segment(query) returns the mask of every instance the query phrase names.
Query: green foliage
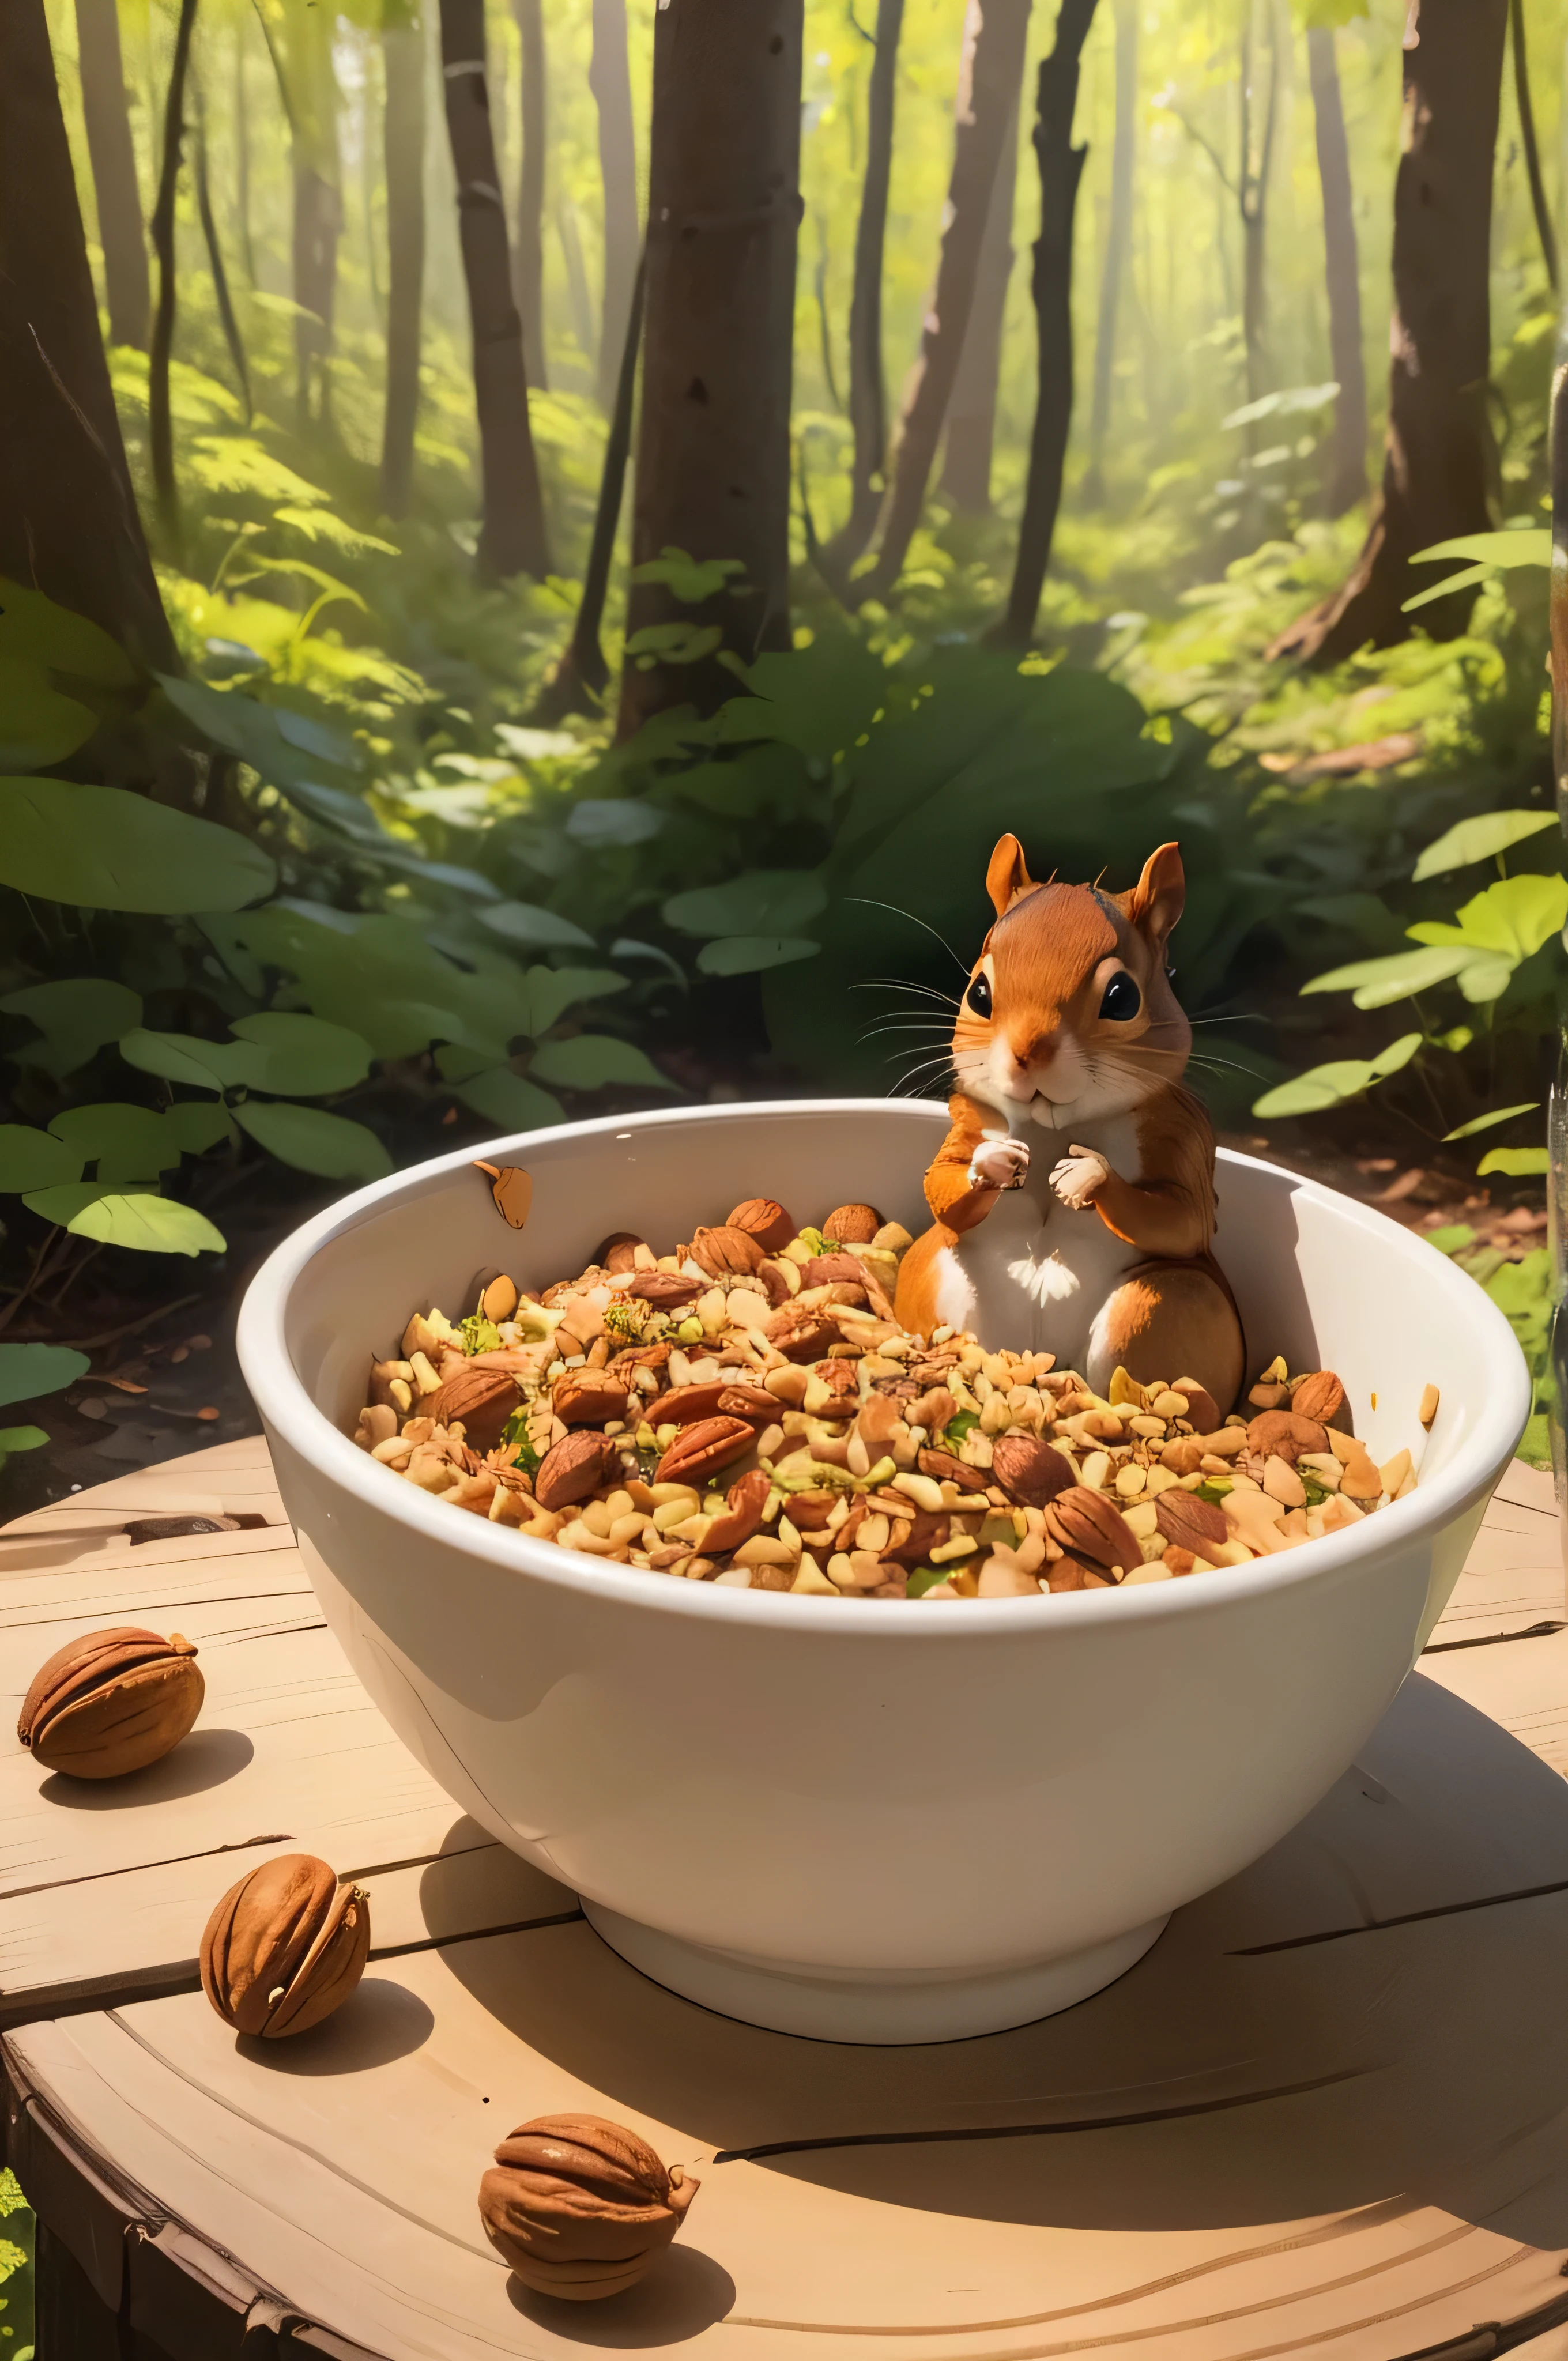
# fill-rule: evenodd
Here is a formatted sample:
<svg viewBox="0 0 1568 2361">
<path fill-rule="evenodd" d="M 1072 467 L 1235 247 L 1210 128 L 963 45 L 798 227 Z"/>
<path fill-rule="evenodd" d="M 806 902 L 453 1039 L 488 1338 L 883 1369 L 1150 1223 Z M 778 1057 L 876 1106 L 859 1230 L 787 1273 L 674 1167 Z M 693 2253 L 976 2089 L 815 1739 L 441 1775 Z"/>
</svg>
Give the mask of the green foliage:
<svg viewBox="0 0 1568 2361">
<path fill-rule="evenodd" d="M 273 889 L 275 864 L 264 851 L 236 832 L 117 788 L 38 777 L 0 779 L 0 883 L 17 892 L 66 905 L 108 911 L 171 914 L 237 910 Z"/>
<path fill-rule="evenodd" d="M 235 1107 L 235 1121 L 279 1160 L 299 1170 L 329 1179 L 365 1181 L 382 1178 L 391 1170 L 391 1160 L 379 1138 L 365 1126 L 323 1109 L 255 1099 Z"/>
<path fill-rule="evenodd" d="M 0 1342 L 0 1408 L 62 1389 L 86 1373 L 91 1364 L 86 1355 L 74 1350 L 38 1344 L 12 1344 Z"/>
<path fill-rule="evenodd" d="M 1406 1067 L 1421 1046 L 1422 1035 L 1414 1031 L 1400 1038 L 1375 1060 L 1333 1061 L 1315 1068 L 1264 1094 L 1254 1105 L 1253 1112 L 1262 1117 L 1283 1117 L 1318 1113 L 1362 1095 L 1372 1085 Z"/>
<path fill-rule="evenodd" d="M 1459 822 L 1421 853 L 1411 874 L 1415 884 L 1506 852 L 1514 845 L 1557 825 L 1553 812 L 1505 811 L 1481 814 Z"/>
</svg>

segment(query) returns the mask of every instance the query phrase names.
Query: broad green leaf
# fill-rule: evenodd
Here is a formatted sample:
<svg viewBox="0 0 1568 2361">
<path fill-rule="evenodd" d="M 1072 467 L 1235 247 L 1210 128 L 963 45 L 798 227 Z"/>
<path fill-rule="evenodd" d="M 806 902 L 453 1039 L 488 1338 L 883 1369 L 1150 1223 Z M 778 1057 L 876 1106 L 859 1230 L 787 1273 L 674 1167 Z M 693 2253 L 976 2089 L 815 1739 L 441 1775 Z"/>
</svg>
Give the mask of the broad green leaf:
<svg viewBox="0 0 1568 2361">
<path fill-rule="evenodd" d="M 1409 562 L 1414 565 L 1451 558 L 1473 560 L 1487 566 L 1509 569 L 1524 566 L 1550 567 L 1552 561 L 1552 533 L 1549 526 L 1509 529 L 1455 537 L 1414 553 Z"/>
<path fill-rule="evenodd" d="M 525 902 L 506 901 L 488 906 L 477 913 L 483 923 L 496 934 L 532 949 L 594 949 L 593 938 L 571 920 L 539 905 Z"/>
<path fill-rule="evenodd" d="M 808 757 L 826 759 L 852 747 L 887 701 L 891 678 L 880 657 L 849 633 L 824 633 L 806 651 L 762 654 L 745 675 L 750 696 L 726 703 L 719 717 L 721 742 L 735 743 L 762 739 L 787 744 Z"/>
<path fill-rule="evenodd" d="M 559 1102 L 550 1093 L 505 1066 L 496 1066 L 467 1078 L 458 1085 L 456 1094 L 465 1104 L 504 1130 L 530 1130 L 563 1121 L 564 1112 Z"/>
<path fill-rule="evenodd" d="M 1452 1130 L 1443 1137 L 1445 1143 L 1474 1136 L 1527 1112 L 1534 1111 L 1540 1102 L 1530 1102 L 1487 1112 Z"/>
<path fill-rule="evenodd" d="M 615 1083 L 669 1091 L 677 1088 L 634 1044 L 611 1037 L 584 1034 L 568 1040 L 543 1043 L 534 1054 L 530 1071 L 541 1082 L 583 1091 L 595 1090 Z"/>
<path fill-rule="evenodd" d="M 693 889 L 674 895 L 664 903 L 662 914 L 666 923 L 682 932 L 707 937 L 730 935 L 797 934 L 827 907 L 828 895 L 822 879 L 815 871 L 746 871 L 723 885 Z"/>
<path fill-rule="evenodd" d="M 545 1034 L 567 1007 L 584 1001 L 609 996 L 627 988 L 627 979 L 610 970 L 576 968 L 550 969 L 539 965 L 529 969 L 524 979 L 525 999 L 515 1010 L 521 1019 L 514 1030 L 536 1038 Z"/>
<path fill-rule="evenodd" d="M 0 1342 L 0 1407 L 60 1390 L 86 1373 L 91 1366 L 89 1356 L 70 1348 L 38 1344 L 12 1344 Z"/>
<path fill-rule="evenodd" d="M 1254 1104 L 1252 1113 L 1266 1118 L 1315 1114 L 1355 1097 L 1376 1082 L 1401 1070 L 1413 1058 L 1424 1037 L 1414 1031 L 1396 1040 L 1372 1060 L 1337 1060 L 1314 1069 L 1270 1091 Z"/>
<path fill-rule="evenodd" d="M 1401 602 L 1401 612 L 1409 613 L 1460 591 L 1477 588 L 1489 579 L 1494 569 L 1485 565 L 1475 565 L 1444 577 L 1428 588 Z"/>
<path fill-rule="evenodd" d="M 313 1016 L 276 1012 L 266 1012 L 236 1020 L 231 1028 L 242 1046 L 236 1060 L 239 1078 L 247 1087 L 293 1096 L 323 1096 L 350 1087 L 367 1076 L 372 1060 L 370 1046 L 360 1033 Z"/>
<path fill-rule="evenodd" d="M 193 1257 L 201 1251 L 225 1252 L 227 1244 L 221 1233 L 200 1213 L 177 1202 L 152 1195 L 110 1193 L 83 1207 L 66 1225 L 71 1233 L 137 1251 L 182 1254 Z"/>
<path fill-rule="evenodd" d="M 221 1142 L 234 1138 L 234 1124 L 224 1104 L 212 1099 L 201 1101 L 178 1101 L 166 1109 L 163 1119 L 170 1134 L 186 1154 L 201 1155 Z"/>
<path fill-rule="evenodd" d="M 220 1045 L 189 1035 L 156 1032 L 138 1027 L 126 1034 L 119 1043 L 121 1056 L 133 1067 L 172 1082 L 219 1093 L 246 1083 L 242 1052 L 239 1044 Z"/>
<path fill-rule="evenodd" d="M 73 1071 L 101 1047 L 141 1024 L 141 996 L 122 983 L 100 978 L 85 977 L 29 985 L 0 998 L 0 1011 L 26 1017 L 40 1029 L 42 1039 L 9 1053 L 16 1062 L 38 1066 L 60 1080 Z"/>
<path fill-rule="evenodd" d="M 0 773 L 27 773 L 54 766 L 87 741 L 99 724 L 91 708 L 54 689 L 42 665 L 27 658 L 0 656 Z"/>
<path fill-rule="evenodd" d="M 1353 963 L 1312 979 L 1299 988 L 1303 994 L 1352 989 L 1355 1005 L 1362 1010 L 1383 1006 L 1427 989 L 1459 973 L 1475 955 L 1469 949 L 1431 948 Z"/>
<path fill-rule="evenodd" d="M 1543 1148 L 1496 1148 L 1488 1152 L 1477 1166 L 1477 1177 L 1497 1172 L 1516 1179 L 1547 1174 L 1550 1168 L 1548 1150 Z"/>
<path fill-rule="evenodd" d="M 662 832 L 665 816 L 657 807 L 635 800 L 583 798 L 571 805 L 565 823 L 565 833 L 576 842 L 591 848 L 628 847 L 648 840 Z"/>
<path fill-rule="evenodd" d="M 39 778 L 0 779 L 0 884 L 43 899 L 93 909 L 168 915 L 236 910 L 271 892 L 277 876 L 271 858 L 239 832 L 152 802 L 126 789 Z"/>
<path fill-rule="evenodd" d="M 21 1125 L 0 1125 L 0 1192 L 21 1193 L 79 1179 L 84 1159 L 50 1133 Z"/>
<path fill-rule="evenodd" d="M 0 1466 L 9 1454 L 41 1448 L 50 1440 L 47 1433 L 34 1425 L 0 1428 Z M 17 2355 L 17 2361 L 26 2361 L 26 2356 L 33 2348 L 27 2347 Z"/>
<path fill-rule="evenodd" d="M 1456 979 L 1463 995 L 1471 1005 L 1483 1005 L 1497 1000 L 1508 990 L 1516 971 L 1516 962 L 1503 953 L 1477 954 L 1468 961 Z"/>
<path fill-rule="evenodd" d="M 179 1167 L 181 1145 L 167 1126 L 164 1116 L 147 1108 L 125 1103 L 106 1103 L 68 1109 L 52 1119 L 49 1130 L 84 1161 L 96 1161 L 99 1186 L 151 1181 L 162 1171 Z"/>
<path fill-rule="evenodd" d="M 678 963 L 665 949 L 627 937 L 619 937 L 610 945 L 610 955 L 618 958 L 646 961 L 662 967 L 682 989 L 689 991 L 688 980 Z"/>
<path fill-rule="evenodd" d="M 696 955 L 696 965 L 699 972 L 714 975 L 731 975 L 761 972 L 817 956 L 822 947 L 814 939 L 774 935 L 750 934 L 720 938 L 705 944 Z"/>
<path fill-rule="evenodd" d="M 739 559 L 695 560 L 683 549 L 665 544 L 660 556 L 631 569 L 629 578 L 636 584 L 663 584 L 680 603 L 699 603 L 722 590 L 730 577 L 745 575 L 744 562 Z"/>
<path fill-rule="evenodd" d="M 1556 826 L 1555 813 L 1516 810 L 1479 815 L 1459 822 L 1422 851 L 1411 874 L 1416 883 L 1497 856 L 1521 840 Z"/>
<path fill-rule="evenodd" d="M 22 1201 L 27 1209 L 52 1224 L 67 1227 L 83 1208 L 110 1192 L 106 1186 L 96 1181 L 82 1181 L 60 1184 L 27 1193 Z"/>
<path fill-rule="evenodd" d="M 1431 946 L 1468 945 L 1479 950 L 1498 952 L 1517 965 L 1561 932 L 1568 914 L 1568 881 L 1559 875 L 1523 873 L 1493 884 L 1461 907 L 1453 925 L 1425 921 L 1406 930 L 1415 940 Z"/>
<path fill-rule="evenodd" d="M 288 1165 L 329 1179 L 368 1180 L 382 1178 L 393 1169 L 384 1144 L 365 1126 L 322 1109 L 278 1102 L 250 1100 L 234 1109 L 235 1121 L 271 1154 Z"/>
<path fill-rule="evenodd" d="M 136 668 L 116 643 L 96 624 L 59 606 L 38 591 L 0 577 L 0 659 L 32 659 L 58 672 L 111 689 L 124 689 L 135 685 Z"/>
<path fill-rule="evenodd" d="M 159 685 L 170 702 L 216 744 L 239 756 L 266 781 L 285 788 L 319 786 L 323 764 L 351 775 L 360 768 L 360 755 L 352 740 L 281 707 L 267 705 L 237 689 L 219 690 L 205 683 L 170 675 L 159 675 Z M 374 833 L 378 824 L 361 807 L 361 818 Z"/>
</svg>

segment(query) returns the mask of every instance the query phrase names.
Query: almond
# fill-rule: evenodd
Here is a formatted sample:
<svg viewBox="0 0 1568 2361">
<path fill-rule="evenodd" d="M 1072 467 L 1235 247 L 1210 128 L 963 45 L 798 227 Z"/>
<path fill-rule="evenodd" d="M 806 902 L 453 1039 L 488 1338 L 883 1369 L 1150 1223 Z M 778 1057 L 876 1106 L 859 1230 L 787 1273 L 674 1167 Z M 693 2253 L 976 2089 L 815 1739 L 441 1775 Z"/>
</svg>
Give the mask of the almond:
<svg viewBox="0 0 1568 2361">
<path fill-rule="evenodd" d="M 760 1270 L 765 1253 L 758 1241 L 744 1229 L 726 1225 L 713 1228 L 702 1227 L 695 1233 L 690 1248 L 691 1258 L 713 1277 L 728 1275 L 749 1276 Z"/>
<path fill-rule="evenodd" d="M 554 1385 L 552 1400 L 554 1413 L 566 1426 L 599 1426 L 626 1418 L 629 1400 L 629 1387 L 606 1370 L 587 1368 L 567 1371 Z"/>
<path fill-rule="evenodd" d="M 683 1482 L 699 1486 L 710 1476 L 743 1455 L 755 1442 L 755 1429 L 750 1422 L 739 1418 L 718 1415 L 684 1426 L 659 1463 L 654 1482 Z"/>
<path fill-rule="evenodd" d="M 1077 1554 L 1102 1570 L 1119 1567 L 1124 1574 L 1143 1563 L 1141 1545 L 1115 1505 L 1103 1495 L 1076 1484 L 1058 1496 L 1046 1510 L 1047 1531 L 1064 1549 Z"/>
<path fill-rule="evenodd" d="M 989 1482 L 987 1472 L 972 1466 L 946 1452 L 934 1449 L 921 1449 L 917 1455 L 918 1471 L 940 1481 L 950 1481 L 960 1489 L 984 1493 Z"/>
<path fill-rule="evenodd" d="M 625 1291 L 658 1311 L 675 1312 L 690 1304 L 706 1290 L 702 1283 L 679 1274 L 655 1270 L 640 1272 L 630 1279 Z"/>
<path fill-rule="evenodd" d="M 569 1433 L 547 1452 L 534 1477 L 534 1496 L 541 1508 L 555 1512 L 587 1498 L 600 1483 L 612 1455 L 612 1444 L 603 1434 L 590 1428 L 582 1428 Z"/>
<path fill-rule="evenodd" d="M 1011 1499 L 1025 1506 L 1042 1507 L 1076 1482 L 1071 1464 L 1063 1454 L 1043 1441 L 1017 1431 L 997 1436 L 993 1447 L 992 1476 Z"/>
<path fill-rule="evenodd" d="M 458 1421 L 464 1425 L 466 1439 L 477 1451 L 494 1449 L 510 1415 L 518 1409 L 520 1398 L 515 1379 L 509 1372 L 468 1363 L 446 1379 L 422 1406 L 438 1426 L 446 1427 Z"/>
<path fill-rule="evenodd" d="M 1262 1457 L 1279 1456 L 1292 1466 L 1303 1452 L 1321 1452 L 1328 1447 L 1328 1432 L 1321 1422 L 1289 1410 L 1270 1410 L 1255 1418 L 1246 1428 L 1246 1447 L 1249 1454 Z"/>
<path fill-rule="evenodd" d="M 795 1362 L 814 1362 L 825 1356 L 832 1345 L 842 1341 L 842 1331 L 825 1311 L 792 1304 L 773 1314 L 764 1332 L 767 1341 L 788 1360 Z"/>
<path fill-rule="evenodd" d="M 1212 1548 L 1222 1547 L 1230 1536 L 1225 1519 L 1218 1505 L 1175 1487 L 1160 1494 L 1154 1504 L 1157 1528 L 1170 1544 L 1197 1555 L 1211 1556 Z"/>
<path fill-rule="evenodd" d="M 873 1208 L 863 1203 L 849 1203 L 839 1207 L 828 1214 L 820 1226 L 823 1236 L 837 1243 L 870 1245 L 883 1225 L 883 1216 Z"/>
<path fill-rule="evenodd" d="M 796 1226 L 792 1216 L 775 1201 L 764 1198 L 753 1198 L 743 1201 L 731 1211 L 724 1226 L 741 1231 L 755 1240 L 765 1257 L 775 1255 L 796 1235 Z"/>
<path fill-rule="evenodd" d="M 1333 1371 L 1324 1370 L 1303 1376 L 1291 1390 L 1289 1406 L 1292 1413 L 1318 1423 L 1326 1429 L 1331 1426 L 1348 1433 L 1353 1432 L 1350 1408 L 1342 1381 Z"/>
</svg>

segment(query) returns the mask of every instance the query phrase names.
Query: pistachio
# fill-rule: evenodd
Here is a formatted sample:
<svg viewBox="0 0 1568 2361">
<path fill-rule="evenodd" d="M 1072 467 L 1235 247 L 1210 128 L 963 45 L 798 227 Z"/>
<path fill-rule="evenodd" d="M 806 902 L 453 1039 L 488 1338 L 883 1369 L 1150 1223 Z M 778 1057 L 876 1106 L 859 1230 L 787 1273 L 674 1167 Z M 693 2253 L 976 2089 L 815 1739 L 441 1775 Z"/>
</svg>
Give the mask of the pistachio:
<svg viewBox="0 0 1568 2361">
<path fill-rule="evenodd" d="M 170 1752 L 191 1730 L 204 1698 L 204 1685 L 193 1645 L 177 1632 L 167 1639 L 141 1627 L 112 1627 L 73 1640 L 45 1661 L 28 1687 L 17 1725 L 17 1738 L 47 1769 L 90 1780 L 118 1777 L 145 1767 Z"/>
<path fill-rule="evenodd" d="M 232 1886 L 212 1912 L 202 1939 L 200 1963 L 203 1986 L 216 2014 L 242 2033 L 273 2039 L 302 2032 L 321 2023 L 350 1996 L 363 1974 L 371 1938 L 367 1897 L 358 1886 L 341 1886 L 328 1863 L 307 1854 L 291 1852 L 263 1863 Z"/>
</svg>

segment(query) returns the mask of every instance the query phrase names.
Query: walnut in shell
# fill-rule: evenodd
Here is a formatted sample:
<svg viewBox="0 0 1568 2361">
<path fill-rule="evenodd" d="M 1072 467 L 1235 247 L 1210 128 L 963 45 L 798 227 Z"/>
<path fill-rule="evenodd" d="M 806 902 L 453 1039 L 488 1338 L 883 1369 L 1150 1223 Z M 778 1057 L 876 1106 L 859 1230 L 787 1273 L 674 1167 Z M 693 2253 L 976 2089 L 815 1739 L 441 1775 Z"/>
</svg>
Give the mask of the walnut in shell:
<svg viewBox="0 0 1568 2361">
<path fill-rule="evenodd" d="M 765 1256 L 774 1256 L 797 1235 L 794 1218 L 776 1201 L 751 1197 L 731 1210 L 725 1226 L 741 1230 L 753 1238 Z"/>
<path fill-rule="evenodd" d="M 83 1778 L 114 1778 L 145 1767 L 164 1756 L 190 1731 L 203 1701 L 204 1685 L 193 1645 L 177 1632 L 167 1639 L 141 1627 L 115 1627 L 83 1635 L 55 1653 L 39 1669 L 28 1688 L 17 1724 L 18 1739 L 47 1769 Z"/>
<path fill-rule="evenodd" d="M 274 2039 L 302 2032 L 323 2022 L 350 1996 L 363 1974 L 371 1938 L 367 1896 L 358 1886 L 342 1886 L 328 1863 L 307 1854 L 291 1852 L 263 1863 L 230 1888 L 210 1916 L 201 1944 L 200 1965 L 203 1989 L 217 2015 L 241 2033 Z"/>
<path fill-rule="evenodd" d="M 1118 1509 L 1107 1496 L 1077 1484 L 1056 1497 L 1045 1512 L 1049 1533 L 1064 1550 L 1085 1560 L 1103 1574 L 1119 1568 L 1122 1576 L 1143 1563 L 1141 1546 Z"/>
<path fill-rule="evenodd" d="M 711 1276 L 750 1276 L 758 1271 L 764 1258 L 764 1249 L 753 1235 L 741 1227 L 726 1225 L 718 1227 L 698 1227 L 690 1244 L 691 1258 Z"/>
<path fill-rule="evenodd" d="M 828 1215 L 821 1224 L 821 1235 L 835 1243 L 870 1245 L 883 1225 L 883 1217 L 874 1208 L 865 1204 L 849 1203 L 839 1207 Z"/>
<path fill-rule="evenodd" d="M 1277 1455 L 1293 1466 L 1302 1453 L 1321 1453 L 1329 1447 L 1327 1428 L 1316 1420 L 1288 1410 L 1266 1411 L 1253 1419 L 1246 1429 L 1246 1446 L 1248 1453 L 1261 1458 Z"/>
<path fill-rule="evenodd" d="M 526 2287 L 569 2301 L 595 2301 L 614 2295 L 637 2283 L 669 2245 L 700 2184 L 677 2167 L 668 2170 L 645 2141 L 625 2127 L 591 2115 L 564 2114 L 535 2119 L 519 2126 L 495 2150 L 496 2165 L 481 2180 L 478 2205 L 485 2234 Z"/>
</svg>

